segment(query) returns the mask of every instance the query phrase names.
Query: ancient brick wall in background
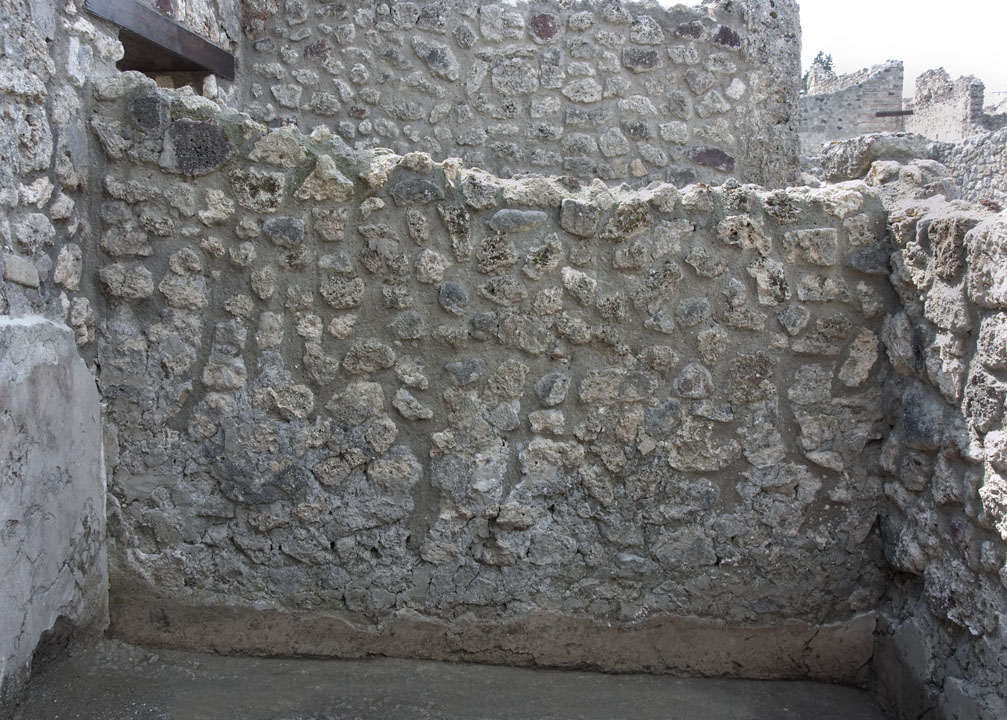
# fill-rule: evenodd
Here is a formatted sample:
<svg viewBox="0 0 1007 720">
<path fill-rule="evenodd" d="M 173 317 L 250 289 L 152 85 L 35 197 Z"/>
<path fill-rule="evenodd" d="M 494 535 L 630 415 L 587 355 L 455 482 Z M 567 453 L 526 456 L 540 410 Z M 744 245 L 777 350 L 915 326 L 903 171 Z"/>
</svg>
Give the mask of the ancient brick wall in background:
<svg viewBox="0 0 1007 720">
<path fill-rule="evenodd" d="M 901 61 L 891 61 L 853 74 L 837 76 L 813 67 L 808 86 L 808 92 L 799 98 L 801 151 L 807 155 L 816 155 L 820 153 L 822 143 L 849 138 L 872 132 L 897 132 L 904 129 L 904 117 L 898 116 L 878 117 L 877 112 L 902 111 L 903 66 Z"/>
</svg>

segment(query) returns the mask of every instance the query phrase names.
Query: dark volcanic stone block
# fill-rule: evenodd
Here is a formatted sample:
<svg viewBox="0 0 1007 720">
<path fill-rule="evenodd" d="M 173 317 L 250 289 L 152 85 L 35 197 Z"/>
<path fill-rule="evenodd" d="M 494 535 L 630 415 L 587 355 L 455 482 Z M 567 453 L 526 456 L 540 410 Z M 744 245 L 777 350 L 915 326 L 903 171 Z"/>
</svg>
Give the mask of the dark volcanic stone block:
<svg viewBox="0 0 1007 720">
<path fill-rule="evenodd" d="M 287 216 L 268 219 L 263 223 L 262 231 L 275 245 L 286 248 L 294 248 L 302 243 L 304 235 L 304 221 Z"/>
<path fill-rule="evenodd" d="M 622 62 L 624 66 L 638 73 L 653 70 L 659 66 L 659 58 L 657 50 L 652 48 L 625 48 L 622 52 Z"/>
<path fill-rule="evenodd" d="M 557 34 L 559 27 L 556 16 L 548 13 L 542 13 L 531 18 L 530 24 L 532 31 L 537 38 L 544 40 L 551 39 Z"/>
<path fill-rule="evenodd" d="M 390 191 L 391 196 L 395 203 L 399 206 L 430 203 L 435 200 L 440 200 L 444 198 L 444 193 L 442 188 L 427 180 L 416 178 L 410 178 L 398 182 Z"/>
<path fill-rule="evenodd" d="M 213 122 L 184 119 L 174 121 L 167 131 L 166 144 L 167 166 L 187 175 L 201 175 L 211 172 L 227 161 L 233 152 L 233 147 L 227 140 L 223 127 Z"/>
<path fill-rule="evenodd" d="M 162 95 L 155 93 L 138 95 L 130 102 L 130 112 L 135 125 L 146 131 L 156 131 L 163 130 L 170 123 L 170 101 Z"/>
<path fill-rule="evenodd" d="M 735 165 L 735 159 L 724 151 L 717 148 L 705 147 L 698 147 L 692 149 L 689 154 L 690 159 L 695 163 L 727 172 L 733 172 Z"/>
<path fill-rule="evenodd" d="M 717 33 L 713 38 L 714 43 L 736 48 L 741 46 L 741 38 L 737 32 L 726 26 L 721 26 Z"/>
</svg>

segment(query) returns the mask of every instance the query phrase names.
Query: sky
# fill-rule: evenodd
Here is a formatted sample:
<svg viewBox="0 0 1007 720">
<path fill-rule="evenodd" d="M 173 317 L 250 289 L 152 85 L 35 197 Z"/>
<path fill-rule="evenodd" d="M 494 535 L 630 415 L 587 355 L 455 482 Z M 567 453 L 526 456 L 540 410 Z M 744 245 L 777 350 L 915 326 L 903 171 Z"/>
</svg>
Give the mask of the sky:
<svg viewBox="0 0 1007 720">
<path fill-rule="evenodd" d="M 805 71 L 820 50 L 832 55 L 835 71 L 839 74 L 849 73 L 892 59 L 903 61 L 905 70 L 904 96 L 913 96 L 916 76 L 929 69 L 943 67 L 954 80 L 963 75 L 974 75 L 985 83 L 985 104 L 990 105 L 1007 99 L 1007 94 L 994 94 L 995 91 L 1007 91 L 1007 0 L 829 0 L 799 0 L 803 33 L 802 66 Z"/>
</svg>

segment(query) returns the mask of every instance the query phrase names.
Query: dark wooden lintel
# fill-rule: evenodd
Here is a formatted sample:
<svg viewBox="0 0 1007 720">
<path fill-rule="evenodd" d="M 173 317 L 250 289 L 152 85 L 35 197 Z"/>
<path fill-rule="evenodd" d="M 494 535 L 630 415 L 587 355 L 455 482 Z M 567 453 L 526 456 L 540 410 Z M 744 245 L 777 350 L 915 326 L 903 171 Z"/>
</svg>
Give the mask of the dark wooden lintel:
<svg viewBox="0 0 1007 720">
<path fill-rule="evenodd" d="M 121 27 L 120 40 L 123 44 L 126 56 L 120 64 L 121 68 L 139 70 L 147 72 L 207 71 L 233 81 L 235 75 L 235 64 L 233 55 L 179 25 L 155 10 L 142 4 L 136 0 L 85 0 L 85 7 L 88 11 Z"/>
<path fill-rule="evenodd" d="M 876 112 L 876 117 L 892 117 L 909 116 L 914 114 L 914 110 L 900 110 L 896 111 L 880 111 Z"/>
</svg>

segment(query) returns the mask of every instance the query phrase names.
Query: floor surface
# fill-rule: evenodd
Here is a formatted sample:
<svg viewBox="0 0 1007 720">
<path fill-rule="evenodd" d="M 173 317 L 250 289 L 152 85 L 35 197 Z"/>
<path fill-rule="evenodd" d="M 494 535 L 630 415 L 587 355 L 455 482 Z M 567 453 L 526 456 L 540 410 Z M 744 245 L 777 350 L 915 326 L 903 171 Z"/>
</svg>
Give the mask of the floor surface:
<svg viewBox="0 0 1007 720">
<path fill-rule="evenodd" d="M 870 698 L 859 690 L 810 682 L 695 679 L 640 675 L 604 675 L 585 672 L 528 669 L 387 659 L 356 661 L 243 658 L 138 648 L 105 640 L 47 666 L 34 676 L 22 705 L 13 710 L 13 720 L 628 720 L 886 720 Z"/>
</svg>

